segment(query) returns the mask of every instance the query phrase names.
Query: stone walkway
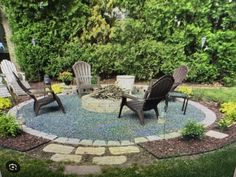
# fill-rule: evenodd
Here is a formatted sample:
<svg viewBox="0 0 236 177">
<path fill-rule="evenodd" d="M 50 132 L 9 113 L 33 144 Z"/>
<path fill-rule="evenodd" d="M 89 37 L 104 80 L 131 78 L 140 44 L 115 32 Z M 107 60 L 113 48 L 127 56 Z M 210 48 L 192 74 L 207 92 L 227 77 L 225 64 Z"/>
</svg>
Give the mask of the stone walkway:
<svg viewBox="0 0 236 177">
<path fill-rule="evenodd" d="M 90 163 L 100 165 L 117 165 L 125 163 L 127 160 L 126 154 L 137 153 L 141 152 L 140 151 L 139 147 L 135 145 L 131 146 L 122 146 L 112 147 L 114 146 L 108 147 L 96 147 L 90 146 L 84 147 L 86 146 L 81 146 L 73 147 L 75 146 L 65 145 L 52 143 L 44 147 L 43 151 L 49 153 L 53 153 L 53 154 L 50 159 L 57 162 L 59 161 L 64 162 L 66 161 L 78 163 L 81 162 L 82 158 L 86 156 L 86 155 L 90 155 L 93 156 L 91 161 L 90 162 Z"/>
<path fill-rule="evenodd" d="M 90 174 L 101 174 L 101 166 L 106 165 L 120 165 L 126 163 L 129 157 L 129 154 L 137 154 L 141 152 L 140 147 L 133 143 L 133 144 L 128 143 L 122 146 L 120 144 L 110 142 L 111 147 L 106 145 L 108 144 L 102 142 L 98 143 L 98 141 L 94 147 L 94 143 L 84 141 L 85 146 L 78 144 L 69 145 L 61 144 L 52 141 L 52 142 L 43 148 L 43 152 L 52 154 L 50 158 L 52 161 L 59 162 L 70 162 L 74 165 L 66 165 L 64 172 L 66 174 L 89 175 Z M 207 136 L 219 139 L 225 138 L 229 135 L 216 131 L 210 130 L 205 133 L 206 137 Z M 167 139 L 172 138 L 170 133 L 168 137 L 164 137 Z M 153 136 L 153 140 L 160 140 L 155 138 Z M 174 132 L 172 136 L 177 136 Z M 142 142 L 141 138 L 139 142 Z M 92 158 L 88 158 L 88 154 L 90 157 Z M 89 165 L 83 165 L 87 163 Z M 66 141 L 62 141 L 63 143 Z M 159 138 L 162 139 L 164 138 Z"/>
</svg>

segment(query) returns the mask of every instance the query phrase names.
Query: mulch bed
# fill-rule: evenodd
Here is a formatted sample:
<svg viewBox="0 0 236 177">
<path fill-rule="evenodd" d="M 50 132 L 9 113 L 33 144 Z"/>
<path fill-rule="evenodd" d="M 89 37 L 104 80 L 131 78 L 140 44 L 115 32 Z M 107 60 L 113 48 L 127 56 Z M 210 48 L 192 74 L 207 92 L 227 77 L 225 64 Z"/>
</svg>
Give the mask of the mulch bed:
<svg viewBox="0 0 236 177">
<path fill-rule="evenodd" d="M 42 145 L 49 142 L 50 140 L 45 139 L 28 134 L 29 133 L 22 132 L 21 134 L 16 137 L 0 137 L 0 146 L 6 148 L 8 148 L 24 152 L 33 149 Z"/>
<path fill-rule="evenodd" d="M 223 133 L 229 134 L 229 136 L 223 139 L 219 139 L 213 138 L 206 136 L 203 139 L 199 140 L 192 140 L 188 141 L 181 138 L 175 138 L 167 140 L 155 141 L 144 143 L 138 144 L 152 154 L 157 158 L 165 158 L 179 156 L 190 155 L 202 153 L 212 151 L 221 148 L 226 145 L 231 143 L 236 142 L 236 126 L 233 126 L 227 131 Z"/>
<path fill-rule="evenodd" d="M 138 144 L 157 158 L 164 158 L 180 156 L 190 155 L 203 153 L 215 150 L 223 147 L 234 142 L 236 142 L 236 125 L 234 125 L 227 130 L 223 132 L 221 132 L 229 135 L 229 136 L 223 139 L 217 139 L 212 137 L 204 136 L 202 139 L 198 140 L 188 140 L 190 141 L 185 140 L 180 137 L 166 140 L 162 140 L 143 143 Z M 222 113 L 219 112 L 219 108 L 217 103 L 211 102 L 199 102 L 204 105 L 216 113 L 217 119 L 215 123 L 214 123 L 208 127 L 206 131 L 209 130 L 221 131 L 218 127 L 216 122 L 222 117 Z"/>
</svg>

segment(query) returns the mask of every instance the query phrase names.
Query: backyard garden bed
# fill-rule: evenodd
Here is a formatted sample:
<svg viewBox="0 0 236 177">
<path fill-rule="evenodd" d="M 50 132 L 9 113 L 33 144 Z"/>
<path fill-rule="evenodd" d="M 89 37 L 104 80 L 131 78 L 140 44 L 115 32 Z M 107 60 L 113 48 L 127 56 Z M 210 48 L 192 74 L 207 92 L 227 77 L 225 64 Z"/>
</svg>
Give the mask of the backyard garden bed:
<svg viewBox="0 0 236 177">
<path fill-rule="evenodd" d="M 28 134 L 29 133 L 22 132 L 21 134 L 16 137 L 0 137 L 0 146 L 7 148 L 8 148 L 24 152 L 38 147 L 50 141 L 50 140 L 45 139 Z"/>
<path fill-rule="evenodd" d="M 206 136 L 200 140 L 192 140 L 188 141 L 184 140 L 180 137 L 167 140 L 151 141 L 153 142 L 141 143 L 140 146 L 142 147 L 152 154 L 157 158 L 164 158 L 180 156 L 197 154 L 212 151 L 223 147 L 236 141 L 236 125 L 235 125 L 223 133 L 229 134 L 229 136 L 223 139 L 218 139 Z"/>
</svg>

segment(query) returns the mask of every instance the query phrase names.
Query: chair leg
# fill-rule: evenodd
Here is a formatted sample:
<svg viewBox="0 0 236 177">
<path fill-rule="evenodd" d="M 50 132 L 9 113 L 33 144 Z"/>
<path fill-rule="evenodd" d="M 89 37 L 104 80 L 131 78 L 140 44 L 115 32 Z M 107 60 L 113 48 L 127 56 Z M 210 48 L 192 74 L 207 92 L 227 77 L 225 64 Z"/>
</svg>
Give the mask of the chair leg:
<svg viewBox="0 0 236 177">
<path fill-rule="evenodd" d="M 35 108 L 35 113 L 37 117 L 41 106 L 36 103 Z"/>
<path fill-rule="evenodd" d="M 154 110 L 156 114 L 156 115 L 157 120 L 159 116 L 159 112 L 157 107 L 155 107 Z"/>
<path fill-rule="evenodd" d="M 188 104 L 188 99 L 189 101 L 188 97 L 185 103 L 184 114 L 185 116 L 186 113 L 187 106 Z"/>
<path fill-rule="evenodd" d="M 120 109 L 119 113 L 118 118 L 120 118 L 122 111 L 124 104 L 125 106 L 126 100 L 125 98 L 122 98 L 122 101 L 120 105 Z"/>
<path fill-rule="evenodd" d="M 58 105 L 62 111 L 64 114 L 65 112 L 64 106 L 63 106 L 61 101 L 58 96 L 55 95 L 55 98 L 58 104 Z"/>
<path fill-rule="evenodd" d="M 186 99 L 188 98 L 184 98 L 182 106 L 182 109 L 180 110 L 184 111 L 185 106 L 186 102 Z"/>
<path fill-rule="evenodd" d="M 142 109 L 141 111 L 136 113 L 138 113 L 139 121 L 140 119 L 140 124 L 144 126 L 144 114 Z"/>
<path fill-rule="evenodd" d="M 169 97 L 167 96 L 166 95 L 165 102 L 164 111 L 167 112 L 168 106 Z"/>
</svg>

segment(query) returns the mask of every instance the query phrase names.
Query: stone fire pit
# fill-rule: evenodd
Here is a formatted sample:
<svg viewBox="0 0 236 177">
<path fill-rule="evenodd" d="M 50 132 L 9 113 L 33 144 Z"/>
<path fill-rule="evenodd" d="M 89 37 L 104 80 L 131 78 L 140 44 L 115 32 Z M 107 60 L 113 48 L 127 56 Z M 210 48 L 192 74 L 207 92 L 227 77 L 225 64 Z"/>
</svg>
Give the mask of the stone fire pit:
<svg viewBox="0 0 236 177">
<path fill-rule="evenodd" d="M 82 108 L 83 108 L 90 111 L 102 113 L 114 113 L 119 112 L 120 106 L 121 101 L 122 91 L 121 89 L 113 85 L 110 85 L 97 90 L 96 90 L 92 93 L 88 95 L 86 95 L 81 98 L 82 100 Z M 126 108 L 124 108 L 124 111 L 128 109 Z"/>
</svg>

